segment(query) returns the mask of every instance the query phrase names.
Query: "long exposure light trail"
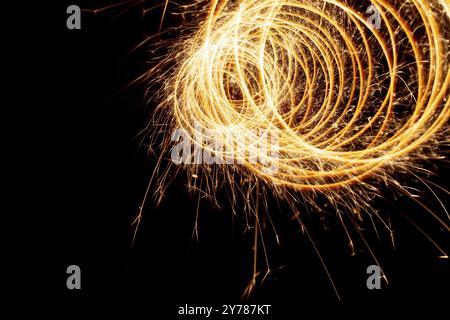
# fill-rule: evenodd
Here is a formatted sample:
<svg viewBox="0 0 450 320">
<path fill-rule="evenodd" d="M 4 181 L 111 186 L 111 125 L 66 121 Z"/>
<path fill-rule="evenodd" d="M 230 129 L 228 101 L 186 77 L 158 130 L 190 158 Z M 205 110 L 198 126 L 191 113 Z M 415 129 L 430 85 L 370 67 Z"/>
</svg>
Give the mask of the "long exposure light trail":
<svg viewBox="0 0 450 320">
<path fill-rule="evenodd" d="M 254 277 L 248 291 L 254 287 L 258 275 L 256 253 L 261 244 L 267 262 L 267 254 L 262 237 L 263 221 L 271 223 L 266 197 L 269 192 L 277 199 L 288 203 L 301 226 L 301 206 L 320 207 L 317 200 L 320 196 L 335 209 L 353 247 L 353 243 L 340 213 L 348 213 L 355 226 L 365 213 L 378 214 L 370 206 L 372 198 L 378 194 L 381 185 L 387 185 L 414 198 L 410 190 L 398 181 L 397 176 L 400 172 L 418 178 L 428 189 L 430 185 L 418 176 L 420 160 L 444 158 L 436 149 L 448 144 L 448 122 L 450 115 L 450 0 L 382 0 L 360 1 L 318 0 L 212 0 L 177 6 L 183 15 L 190 15 L 198 24 L 191 23 L 188 32 L 169 47 L 170 52 L 138 80 L 160 85 L 160 89 L 152 96 L 160 102 L 149 126 L 155 149 L 162 153 L 137 219 L 138 223 L 152 186 L 152 195 L 161 198 L 173 174 L 182 171 L 186 173 L 189 189 L 200 191 L 199 198 L 215 199 L 216 191 L 226 186 L 232 204 L 242 199 L 245 203 L 246 218 L 255 230 L 255 260 Z M 233 159 L 234 165 L 177 165 L 161 166 L 173 147 L 171 133 L 178 128 L 183 129 L 192 143 L 225 159 Z M 255 142 L 261 137 L 253 136 L 254 143 L 239 138 L 239 132 L 262 132 L 278 137 L 275 154 L 273 145 Z M 379 26 L 373 26 L 365 11 L 370 5 L 379 16 Z M 219 140 L 221 148 L 211 150 L 211 138 L 204 133 L 214 129 L 214 140 Z M 448 221 L 426 208 L 448 232 Z M 251 161 L 249 154 L 257 154 L 265 159 L 261 162 Z M 267 171 L 264 163 L 275 164 L 277 170 Z M 447 254 L 430 238 L 444 258 Z M 163 5 L 165 15 L 170 6 L 167 0 Z M 161 140 L 159 133 L 162 127 L 165 135 Z M 249 149 L 247 155 L 238 150 Z M 229 135 L 230 128 L 238 133 Z M 447 215 L 445 205 L 438 199 Z"/>
</svg>

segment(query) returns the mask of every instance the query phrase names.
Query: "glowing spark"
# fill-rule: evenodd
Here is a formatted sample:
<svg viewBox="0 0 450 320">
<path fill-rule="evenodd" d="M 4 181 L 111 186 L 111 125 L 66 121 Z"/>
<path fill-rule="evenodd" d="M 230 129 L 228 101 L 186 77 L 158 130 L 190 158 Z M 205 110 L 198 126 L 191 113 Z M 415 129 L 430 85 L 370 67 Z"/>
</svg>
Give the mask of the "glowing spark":
<svg viewBox="0 0 450 320">
<path fill-rule="evenodd" d="M 213 152 L 240 165 L 203 166 L 197 165 L 178 167 L 188 170 L 188 186 L 212 199 L 219 188 L 228 185 L 231 203 L 236 204 L 240 196 L 245 201 L 248 225 L 254 225 L 255 241 L 254 276 L 247 293 L 255 287 L 258 242 L 264 244 L 259 234 L 264 221 L 268 219 L 266 193 L 270 192 L 290 205 L 294 213 L 302 206 L 318 208 L 317 199 L 322 196 L 336 210 L 353 249 L 353 242 L 340 213 L 346 211 L 355 227 L 364 212 L 382 220 L 370 206 L 371 201 L 377 194 L 379 185 L 393 186 L 421 203 L 393 177 L 395 172 L 416 171 L 415 161 L 435 156 L 425 148 L 449 142 L 447 126 L 450 115 L 450 0 L 373 0 L 367 3 L 377 9 L 381 19 L 380 30 L 374 28 L 368 21 L 365 10 L 348 1 L 330 0 L 221 0 L 212 0 L 208 7 L 182 6 L 185 14 L 201 20 L 192 35 L 180 39 L 168 56 L 140 80 L 154 78 L 153 83 L 164 84 L 158 94 L 160 102 L 153 124 L 165 126 L 165 135 L 157 171 L 173 146 L 170 135 L 177 128 L 182 128 L 194 142 L 203 150 L 212 149 L 204 132 L 212 129 L 218 132 L 214 137 L 224 148 Z M 235 128 L 240 132 L 255 132 L 261 130 L 277 136 L 279 143 L 276 157 L 272 156 L 270 145 L 246 144 L 236 135 L 221 134 L 220 128 Z M 277 170 L 268 172 L 262 164 L 256 163 L 238 151 L 247 148 L 250 154 L 262 154 L 268 162 L 276 164 Z M 156 175 L 160 186 L 166 184 L 169 175 L 178 170 L 174 165 Z M 449 228 L 443 219 L 436 219 L 448 232 Z M 300 214 L 295 215 L 303 230 Z M 446 253 L 430 239 L 445 257 Z M 166 0 L 161 25 L 168 5 Z M 159 198 L 165 188 L 159 187 Z M 382 222 L 391 231 L 390 224 Z"/>
<path fill-rule="evenodd" d="M 195 124 L 199 123 L 206 129 L 230 126 L 239 126 L 245 129 L 263 129 L 276 133 L 280 138 L 280 159 L 275 159 L 279 168 L 278 172 L 268 176 L 261 167 L 244 159 L 244 167 L 270 184 L 300 190 L 321 190 L 325 192 L 335 187 L 345 187 L 378 173 L 387 166 L 400 165 L 406 157 L 425 143 L 431 141 L 447 122 L 450 110 L 447 99 L 449 83 L 447 30 L 443 30 L 436 8 L 432 9 L 429 1 L 411 1 L 403 5 L 422 17 L 422 29 L 426 35 L 418 42 L 413 26 L 406 23 L 397 8 L 385 1 L 372 1 L 380 11 L 384 26 L 384 34 L 372 29 L 361 13 L 339 1 L 263 1 L 240 1 L 238 6 L 234 1 L 212 1 L 208 18 L 192 39 L 188 40 L 180 63 L 166 90 L 167 98 L 161 106 L 170 111 L 176 125 L 185 129 L 195 141 Z M 413 55 L 415 64 L 403 65 L 396 44 L 401 40 L 409 40 L 407 52 Z M 398 116 L 396 108 L 406 91 L 411 92 L 410 106 L 404 106 L 409 116 Z M 409 83 L 416 83 L 414 90 L 400 79 L 400 73 L 409 73 Z M 317 6 L 327 2 L 332 9 L 322 10 Z M 239 158 L 238 154 L 223 153 L 223 157 Z M 375 87 L 385 94 L 375 98 Z M 374 57 L 375 46 L 378 53 L 384 53 L 383 57 Z M 447 4 L 433 1 L 434 6 Z M 344 29 L 343 23 L 352 25 Z M 234 144 L 242 143 L 237 138 Z M 341 13 L 332 15 L 337 9 Z"/>
</svg>

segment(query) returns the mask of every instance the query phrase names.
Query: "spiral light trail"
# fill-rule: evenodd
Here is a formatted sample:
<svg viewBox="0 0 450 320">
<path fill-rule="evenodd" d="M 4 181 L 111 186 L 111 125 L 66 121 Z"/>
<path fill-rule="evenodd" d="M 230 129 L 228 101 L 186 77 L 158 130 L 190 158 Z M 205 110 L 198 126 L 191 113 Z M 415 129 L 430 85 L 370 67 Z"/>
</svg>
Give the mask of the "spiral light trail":
<svg viewBox="0 0 450 320">
<path fill-rule="evenodd" d="M 279 199 L 287 201 L 295 211 L 299 201 L 314 206 L 318 195 L 323 195 L 337 208 L 344 205 L 354 215 L 370 210 L 370 196 L 377 193 L 379 181 L 402 188 L 394 177 L 395 171 L 414 170 L 415 160 L 437 157 L 432 149 L 440 144 L 448 144 L 448 122 L 450 115 L 450 0 L 382 0 L 360 1 L 322 0 L 213 0 L 199 1 L 196 5 L 180 7 L 183 14 L 192 14 L 199 22 L 197 26 L 191 26 L 189 36 L 179 39 L 168 55 L 142 78 L 164 84 L 158 94 L 161 102 L 152 123 L 169 127 L 166 133 L 181 127 L 195 144 L 205 131 L 213 129 L 224 148 L 219 151 L 224 159 L 233 159 L 238 166 L 224 165 L 206 169 L 199 165 L 187 166 L 189 185 L 213 198 L 216 189 L 227 183 L 232 191 L 230 199 L 235 202 L 238 193 L 254 203 L 248 206 L 255 226 L 255 253 L 261 226 L 258 204 L 265 204 L 260 185 L 264 185 Z M 255 132 L 259 130 L 278 137 L 276 157 L 272 157 L 273 146 L 265 145 L 266 150 L 256 150 L 266 161 L 276 165 L 277 170 L 268 172 L 263 165 L 236 151 L 243 142 L 238 132 Z M 157 193 L 162 194 L 173 167 L 159 174 Z M 170 153 L 173 143 L 167 133 L 162 145 L 161 162 Z M 370 5 L 379 16 L 378 26 L 374 25 L 365 11 Z M 234 128 L 237 132 L 232 141 L 222 128 Z M 246 149 L 260 148 L 262 144 L 249 142 Z M 210 144 L 199 142 L 203 150 L 210 148 Z M 447 231 L 448 223 L 436 216 Z M 254 199 L 250 194 L 256 190 L 258 194 Z"/>
<path fill-rule="evenodd" d="M 261 0 L 257 1 L 213 1 L 205 23 L 194 37 L 170 87 L 173 112 L 176 123 L 195 137 L 195 123 L 200 123 L 206 129 L 235 126 L 246 129 L 264 129 L 279 136 L 279 159 L 270 159 L 278 165 L 278 172 L 268 175 L 257 165 L 245 160 L 245 167 L 255 174 L 271 183 L 297 189 L 328 189 L 360 181 L 389 165 L 407 160 L 409 154 L 434 137 L 447 123 L 450 114 L 449 87 L 450 83 L 448 29 L 448 2 L 430 1 L 408 1 L 398 9 L 387 1 L 372 1 L 381 14 L 382 30 L 378 31 L 371 26 L 364 15 L 340 1 L 306 1 Z M 411 23 L 403 18 L 414 11 L 420 19 Z M 239 157 L 238 154 L 224 153 L 224 157 Z"/>
</svg>

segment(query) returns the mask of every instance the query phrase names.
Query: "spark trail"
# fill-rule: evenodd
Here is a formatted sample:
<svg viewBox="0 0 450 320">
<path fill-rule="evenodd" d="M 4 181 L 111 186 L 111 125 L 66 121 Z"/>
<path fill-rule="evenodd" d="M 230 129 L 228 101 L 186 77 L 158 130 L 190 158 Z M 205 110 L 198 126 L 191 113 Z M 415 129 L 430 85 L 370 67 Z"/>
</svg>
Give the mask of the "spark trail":
<svg viewBox="0 0 450 320">
<path fill-rule="evenodd" d="M 416 176 L 421 171 L 420 160 L 445 158 L 436 149 L 449 143 L 448 122 L 450 115 L 450 0 L 411 0 L 405 1 L 383 0 L 361 1 L 315 0 L 302 1 L 294 0 L 214 0 L 196 2 L 191 5 L 176 5 L 177 10 L 194 21 L 185 25 L 188 35 L 180 37 L 163 58 L 138 80 L 160 88 L 152 97 L 159 105 L 148 127 L 154 147 L 161 154 L 138 216 L 139 220 L 150 192 L 160 200 L 172 175 L 178 172 L 186 174 L 189 189 L 219 205 L 214 195 L 222 188 L 226 188 L 231 204 L 244 203 L 247 223 L 254 232 L 254 275 L 246 293 L 250 293 L 255 287 L 257 278 L 271 271 L 262 234 L 263 229 L 271 230 L 279 237 L 270 217 L 267 198 L 269 194 L 291 206 L 294 217 L 303 229 L 301 210 L 321 210 L 317 198 L 325 199 L 336 212 L 353 248 L 353 241 L 341 216 L 345 213 L 355 227 L 365 214 L 376 217 L 391 231 L 390 225 L 371 208 L 371 199 L 377 196 L 382 185 L 386 185 L 415 199 L 413 192 L 399 182 L 398 175 Z M 178 128 L 184 129 L 193 144 L 197 144 L 202 150 L 212 151 L 204 132 L 213 129 L 223 148 L 214 153 L 239 165 L 204 166 L 200 165 L 162 165 L 172 149 L 171 133 Z M 262 130 L 278 137 L 276 158 L 268 144 L 261 150 L 261 143 L 242 142 L 238 135 L 220 134 L 224 128 L 233 128 L 238 132 L 254 132 Z M 237 151 L 246 148 L 251 153 L 262 154 L 267 162 L 275 163 L 277 170 L 268 172 L 263 164 L 252 162 L 248 155 Z M 378 29 L 369 22 L 365 9 L 372 4 L 381 17 Z M 257 252 L 263 250 L 266 273 L 257 272 Z M 443 204 L 447 217 L 443 218 L 429 210 L 448 233 L 448 214 Z M 171 3 L 163 2 L 164 14 L 170 10 Z M 448 255 L 430 238 L 444 258 Z"/>
</svg>

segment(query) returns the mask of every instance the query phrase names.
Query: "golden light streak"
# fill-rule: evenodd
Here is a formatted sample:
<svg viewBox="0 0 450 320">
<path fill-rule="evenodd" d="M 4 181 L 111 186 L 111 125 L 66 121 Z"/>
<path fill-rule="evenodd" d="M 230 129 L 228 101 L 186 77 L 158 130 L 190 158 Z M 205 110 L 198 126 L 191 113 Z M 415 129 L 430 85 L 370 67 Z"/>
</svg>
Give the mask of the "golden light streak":
<svg viewBox="0 0 450 320">
<path fill-rule="evenodd" d="M 326 190 L 359 182 L 376 173 L 385 166 L 408 161 L 407 156 L 433 137 L 447 122 L 449 115 L 448 91 L 450 76 L 448 69 L 448 41 L 438 16 L 431 15 L 430 2 L 412 1 L 408 4 L 423 17 L 423 29 L 427 43 L 418 42 L 412 28 L 388 2 L 372 1 L 380 10 L 386 32 L 382 34 L 369 26 L 366 17 L 339 1 L 325 1 L 340 13 L 332 15 L 317 6 L 324 1 L 243 1 L 230 8 L 231 1 L 212 1 L 209 17 L 189 45 L 185 60 L 181 63 L 170 87 L 170 106 L 177 125 L 187 130 L 195 141 L 195 123 L 201 123 L 205 129 L 226 126 L 239 126 L 246 129 L 266 129 L 279 135 L 281 159 L 277 162 L 279 169 L 276 174 L 266 175 L 260 167 L 244 159 L 246 169 L 273 185 L 300 190 Z M 411 96 L 412 106 L 401 106 L 409 112 L 409 118 L 402 119 L 394 110 L 399 101 L 411 88 L 399 80 L 405 66 L 400 64 L 397 42 L 407 40 L 409 54 L 414 54 L 410 83 L 417 83 Z M 382 75 L 389 79 L 383 84 L 384 97 L 376 100 L 372 98 Z M 351 29 L 359 32 L 350 33 L 340 25 L 344 23 L 352 24 Z M 382 62 L 387 65 L 389 74 L 379 74 Z M 375 59 L 373 52 L 375 46 L 385 56 Z M 223 157 L 239 158 L 238 154 L 224 154 Z M 428 55 L 422 54 L 426 44 L 429 51 Z M 322 25 L 315 24 L 321 19 Z"/>
<path fill-rule="evenodd" d="M 372 199 L 377 196 L 381 185 L 386 185 L 407 195 L 432 214 L 445 230 L 449 232 L 448 222 L 423 205 L 406 186 L 402 186 L 395 177 L 400 173 L 411 174 L 423 182 L 441 204 L 448 219 L 447 209 L 428 184 L 414 173 L 420 170 L 418 160 L 444 158 L 435 151 L 437 146 L 448 144 L 448 121 L 450 117 L 450 0 L 383 0 L 361 1 L 317 0 L 213 0 L 197 2 L 189 6 L 177 5 L 182 12 L 193 20 L 186 29 L 191 32 L 169 47 L 171 51 L 138 81 L 148 80 L 163 87 L 151 97 L 161 101 L 149 126 L 156 132 L 162 127 L 165 135 L 161 143 L 158 133 L 153 134 L 154 144 L 162 153 L 152 178 L 158 180 L 153 194 L 160 202 L 169 179 L 178 171 L 187 172 L 188 188 L 199 192 L 199 198 L 215 199 L 216 191 L 226 186 L 232 204 L 244 201 L 247 223 L 254 231 L 254 275 L 246 294 L 256 287 L 257 267 L 257 247 L 262 245 L 267 265 L 266 277 L 270 269 L 263 238 L 259 235 L 264 224 L 271 226 L 278 242 L 278 235 L 268 213 L 267 194 L 272 194 L 280 201 L 288 203 L 302 228 L 299 210 L 321 209 L 318 198 L 325 199 L 337 213 L 353 250 L 353 240 L 342 218 L 342 213 L 348 213 L 352 225 L 357 226 L 365 213 L 378 218 L 393 235 L 391 228 L 371 207 Z M 174 144 L 170 139 L 172 131 L 178 128 L 185 130 L 194 144 L 201 140 L 199 148 L 211 151 L 205 131 L 215 130 L 215 138 L 225 147 L 214 154 L 238 164 L 209 166 L 195 165 L 161 167 Z M 242 141 L 238 134 L 259 130 L 278 137 L 278 152 L 275 158 L 271 153 L 273 146 Z M 369 5 L 374 5 L 380 15 L 381 23 L 378 30 L 371 24 L 365 11 Z M 276 164 L 277 170 L 268 172 L 265 166 L 250 160 L 249 154 L 262 154 L 266 162 Z M 449 257 L 428 235 L 424 233 L 444 257 Z M 376 261 L 375 256 L 361 234 L 361 240 Z M 224 128 L 235 130 L 232 141 Z M 165 0 L 161 27 L 169 4 Z M 149 195 L 150 187 L 144 198 L 139 217 Z M 248 154 L 239 153 L 240 149 L 248 149 Z"/>
</svg>

